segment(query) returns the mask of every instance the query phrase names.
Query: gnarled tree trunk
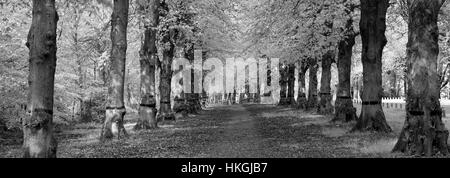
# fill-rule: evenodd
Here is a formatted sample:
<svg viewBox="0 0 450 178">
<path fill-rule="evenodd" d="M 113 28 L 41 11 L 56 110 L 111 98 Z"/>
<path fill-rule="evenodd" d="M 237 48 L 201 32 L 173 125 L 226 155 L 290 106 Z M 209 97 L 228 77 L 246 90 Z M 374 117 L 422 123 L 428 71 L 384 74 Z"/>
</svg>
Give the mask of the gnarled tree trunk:
<svg viewBox="0 0 450 178">
<path fill-rule="evenodd" d="M 368 131 L 391 132 L 391 129 L 387 123 L 385 117 L 381 104 L 383 95 L 382 80 L 382 55 L 385 44 L 386 46 L 387 40 L 385 35 L 386 29 L 386 15 L 389 4 L 389 0 L 361 0 L 361 15 L 360 28 L 363 46 L 362 49 L 363 77 L 363 90 L 361 95 L 363 102 L 361 114 L 353 131 Z"/>
<path fill-rule="evenodd" d="M 331 66 L 333 62 L 333 56 L 334 58 L 333 52 L 329 52 L 323 56 L 322 61 L 322 74 L 321 79 L 320 98 L 318 108 L 318 113 L 326 115 L 334 113 L 333 112 L 333 107 L 331 103 L 332 99 L 331 88 Z"/>
<path fill-rule="evenodd" d="M 139 116 L 137 124 L 134 128 L 135 130 L 148 129 L 153 129 L 158 127 L 157 122 L 156 116 L 157 112 L 156 108 L 155 87 L 155 82 L 156 62 L 158 59 L 156 44 L 156 28 L 159 22 L 159 0 L 147 0 L 142 2 L 145 4 L 140 4 L 140 13 L 146 16 L 142 19 L 144 22 L 144 32 L 141 41 L 140 57 L 141 83 L 140 82 L 141 101 L 139 111 Z"/>
<path fill-rule="evenodd" d="M 337 95 L 335 103 L 335 115 L 333 121 L 339 121 L 348 122 L 357 120 L 356 110 L 353 106 L 351 86 L 351 71 L 352 59 L 353 47 L 355 44 L 355 40 L 356 36 L 353 28 L 353 20 L 351 17 L 353 11 L 349 8 L 347 13 L 349 16 L 344 30 L 343 30 L 346 35 L 343 40 L 339 42 L 338 46 L 338 50 L 339 50 L 337 63 L 338 69 L 338 77 L 339 79 L 337 91 Z"/>
<path fill-rule="evenodd" d="M 408 86 L 407 101 L 407 115 L 405 124 L 398 141 L 393 151 L 396 152 L 402 152 L 419 156 L 431 156 L 439 152 L 447 156 L 449 150 L 447 143 L 449 133 L 442 121 L 442 111 L 439 100 L 440 96 L 440 83 L 437 68 L 437 60 L 439 52 L 439 45 L 438 41 L 439 37 L 438 20 L 438 14 L 444 0 L 414 0 L 409 2 L 409 41 L 407 46 Z"/>
<path fill-rule="evenodd" d="M 317 60 L 315 59 L 309 59 L 309 83 L 308 96 L 307 109 L 310 109 L 317 108 L 318 102 L 318 94 L 317 96 L 318 90 L 318 82 L 317 75 L 318 69 Z"/>
<path fill-rule="evenodd" d="M 128 10 L 129 12 L 129 0 L 114 0 L 114 4 L 111 23 L 111 39 L 112 45 L 110 61 L 110 72 L 108 82 L 109 83 L 108 90 L 107 104 L 106 111 L 106 115 L 101 135 L 101 140 L 108 140 L 112 139 L 114 135 L 112 131 L 113 125 L 116 125 L 118 132 L 118 139 L 120 139 L 120 134 L 123 133 L 125 137 L 127 134 L 124 125 L 124 118 L 126 111 L 124 100 L 124 88 L 126 60 L 127 42 Z"/>
<path fill-rule="evenodd" d="M 23 157 L 28 158 L 56 158 L 57 142 L 53 134 L 53 122 L 54 78 L 57 58 L 56 57 L 57 48 L 56 37 L 56 33 L 58 17 L 55 6 L 55 0 L 33 0 L 32 19 L 32 24 L 28 36 L 27 46 L 29 49 L 30 58 L 29 71 L 29 79 L 28 112 L 31 114 L 23 120 Z"/>
</svg>

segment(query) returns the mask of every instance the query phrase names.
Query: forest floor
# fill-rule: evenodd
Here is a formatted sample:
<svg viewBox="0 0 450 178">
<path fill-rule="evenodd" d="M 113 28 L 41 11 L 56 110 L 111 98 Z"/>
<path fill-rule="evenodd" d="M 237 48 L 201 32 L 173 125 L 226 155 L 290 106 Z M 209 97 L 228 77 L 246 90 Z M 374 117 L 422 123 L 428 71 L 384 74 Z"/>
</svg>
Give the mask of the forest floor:
<svg viewBox="0 0 450 178">
<path fill-rule="evenodd" d="M 136 132 L 132 131 L 137 115 L 128 115 L 126 127 L 130 135 L 127 139 L 119 140 L 103 143 L 98 140 L 101 127 L 97 124 L 81 124 L 57 134 L 58 142 L 58 157 L 63 158 L 318 158 L 379 157 L 386 158 L 403 156 L 390 153 L 396 141 L 404 122 L 404 113 L 400 110 L 385 110 L 387 119 L 394 132 L 389 134 L 367 133 L 348 133 L 354 123 L 330 123 L 331 116 L 318 115 L 312 112 L 301 111 L 293 108 L 277 107 L 270 105 L 235 105 L 233 106 L 218 106 L 210 107 L 198 114 L 176 121 L 161 123 L 160 128 L 155 130 Z M 6 141 L 2 139 L 0 150 L 0 157 L 20 157 L 20 139 Z M 450 128 L 450 120 L 444 118 L 448 128 Z"/>
</svg>

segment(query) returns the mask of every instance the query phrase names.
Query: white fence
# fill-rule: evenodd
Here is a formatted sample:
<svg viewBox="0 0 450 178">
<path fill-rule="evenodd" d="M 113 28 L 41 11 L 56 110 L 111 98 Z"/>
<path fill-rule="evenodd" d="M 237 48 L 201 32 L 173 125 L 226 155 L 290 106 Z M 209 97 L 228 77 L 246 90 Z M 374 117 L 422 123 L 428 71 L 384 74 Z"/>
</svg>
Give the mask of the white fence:
<svg viewBox="0 0 450 178">
<path fill-rule="evenodd" d="M 404 108 L 406 102 L 405 98 L 401 97 L 397 97 L 399 98 L 383 98 L 382 101 L 383 107 L 398 108 Z M 440 100 L 441 104 L 441 106 L 450 106 L 450 99 L 445 98 Z M 358 104 L 362 103 L 362 100 L 360 99 L 354 99 L 353 101 Z"/>
</svg>

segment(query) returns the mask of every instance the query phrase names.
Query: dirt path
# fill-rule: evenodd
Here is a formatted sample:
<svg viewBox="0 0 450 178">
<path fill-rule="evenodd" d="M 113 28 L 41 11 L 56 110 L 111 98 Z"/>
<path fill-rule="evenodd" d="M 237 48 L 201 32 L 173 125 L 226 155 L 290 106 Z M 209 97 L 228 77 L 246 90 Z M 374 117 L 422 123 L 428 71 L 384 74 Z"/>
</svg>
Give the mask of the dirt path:
<svg viewBox="0 0 450 178">
<path fill-rule="evenodd" d="M 231 106 L 219 106 L 213 107 L 211 112 L 203 114 L 199 116 L 202 120 L 206 120 L 210 119 L 217 122 L 216 129 L 209 130 L 210 138 L 205 143 L 200 146 L 193 146 L 201 153 L 192 157 L 219 158 L 287 158 L 310 157 L 336 157 L 343 156 L 347 157 L 358 156 L 350 148 L 346 148 L 341 137 L 345 134 L 341 129 L 328 133 L 324 133 L 324 128 L 327 127 L 329 119 L 323 116 L 307 113 L 301 113 L 291 108 L 283 108 L 266 105 L 235 105 Z M 193 135 L 193 142 L 203 142 Z"/>
<path fill-rule="evenodd" d="M 226 110 L 232 115 L 228 115 L 227 118 L 221 118 L 227 120 L 215 134 L 218 134 L 217 138 L 218 138 L 217 142 L 213 144 L 208 154 L 210 157 L 227 158 L 246 158 L 251 157 L 253 158 L 262 156 L 262 150 L 264 143 L 261 137 L 256 130 L 255 125 L 255 119 L 248 110 L 244 107 L 240 105 L 236 105 L 232 106 L 223 106 L 216 109 L 222 110 Z"/>
</svg>

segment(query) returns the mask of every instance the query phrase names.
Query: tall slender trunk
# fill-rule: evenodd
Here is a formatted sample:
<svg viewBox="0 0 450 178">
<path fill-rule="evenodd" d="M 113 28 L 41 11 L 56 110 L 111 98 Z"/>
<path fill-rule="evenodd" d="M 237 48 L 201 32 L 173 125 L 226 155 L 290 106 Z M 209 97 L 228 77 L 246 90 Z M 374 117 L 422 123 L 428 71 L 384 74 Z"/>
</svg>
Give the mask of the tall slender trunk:
<svg viewBox="0 0 450 178">
<path fill-rule="evenodd" d="M 353 20 L 351 17 L 353 11 L 349 8 L 347 13 L 349 16 L 344 30 L 343 31 L 346 35 L 344 39 L 338 43 L 338 50 L 339 50 L 337 63 L 338 69 L 338 75 L 339 81 L 337 91 L 337 95 L 335 103 L 335 115 L 333 121 L 341 121 L 348 122 L 357 120 L 356 110 L 353 106 L 351 86 L 351 70 L 352 60 L 353 48 L 355 44 L 355 40 L 356 36 L 354 31 Z"/>
<path fill-rule="evenodd" d="M 27 46 L 29 49 L 30 60 L 29 61 L 29 83 L 28 110 L 31 114 L 23 120 L 23 157 L 30 158 L 56 158 L 57 142 L 53 134 L 53 119 L 54 81 L 55 72 L 57 57 L 56 58 L 57 46 L 56 40 L 57 34 L 56 34 L 58 15 L 55 6 L 55 0 L 32 0 L 33 5 L 32 14 L 33 15 L 31 27 L 28 36 Z"/>
<path fill-rule="evenodd" d="M 160 27 L 165 29 L 158 32 L 158 48 L 162 55 L 162 57 L 157 64 L 159 65 L 159 90 L 160 100 L 159 111 L 157 116 L 158 120 L 174 120 L 175 116 L 172 110 L 171 103 L 171 85 L 173 73 L 172 68 L 172 64 L 175 53 L 175 39 L 178 35 L 178 30 L 173 28 L 169 26 L 164 26 Z M 161 13 L 160 17 L 166 20 L 169 12 L 169 6 L 165 0 L 160 2 Z M 170 25 L 169 23 L 164 25 Z"/>
<path fill-rule="evenodd" d="M 331 66 L 333 62 L 334 55 L 333 52 L 329 52 L 323 56 L 322 61 L 322 74 L 321 79 L 320 98 L 318 108 L 318 113 L 326 115 L 334 113 L 333 112 L 333 107 L 331 103 L 332 99 L 331 88 Z"/>
<path fill-rule="evenodd" d="M 156 117 L 157 112 L 156 108 L 155 87 L 155 82 L 156 62 L 158 59 L 156 43 L 156 31 L 155 27 L 157 27 L 159 22 L 159 0 L 149 0 L 142 2 L 145 4 L 140 4 L 140 12 L 146 16 L 141 20 L 145 21 L 144 26 L 144 31 L 141 39 L 140 60 L 141 81 L 140 85 L 141 101 L 139 109 L 139 116 L 137 124 L 134 128 L 136 130 L 140 130 L 153 129 L 158 127 L 158 123 Z"/>
<path fill-rule="evenodd" d="M 288 77 L 287 75 L 288 81 L 288 85 L 287 100 L 287 104 L 292 105 L 296 104 L 295 103 L 295 64 L 289 64 L 288 67 Z"/>
<path fill-rule="evenodd" d="M 126 59 L 127 43 L 127 30 L 128 22 L 129 0 L 114 0 L 114 4 L 111 22 L 111 39 L 112 45 L 110 61 L 110 72 L 108 82 L 109 85 L 108 90 L 107 104 L 106 111 L 106 115 L 101 135 L 101 140 L 108 140 L 114 137 L 112 130 L 113 125 L 117 125 L 118 135 L 119 140 L 122 132 L 126 137 L 127 135 L 124 125 L 124 117 L 126 113 L 126 110 L 124 102 L 124 92 Z"/>
<path fill-rule="evenodd" d="M 393 70 L 387 72 L 387 76 L 389 83 L 388 81 L 389 85 L 389 97 L 398 97 L 397 88 L 397 75 L 395 71 Z"/>
<path fill-rule="evenodd" d="M 288 65 L 287 67 L 286 63 L 280 63 L 280 68 L 279 66 L 280 74 L 280 82 L 279 80 L 280 86 L 280 98 L 279 105 L 283 106 L 288 104 L 288 97 L 287 93 L 289 76 L 288 75 Z"/>
<path fill-rule="evenodd" d="M 160 76 L 160 89 L 159 87 L 160 93 L 160 110 L 158 114 L 159 121 L 160 120 L 173 120 L 175 119 L 174 114 L 171 107 L 171 88 L 172 74 L 173 74 L 171 65 L 172 65 L 173 60 L 174 56 L 174 47 L 170 47 L 172 48 L 167 50 L 163 51 L 163 58 L 160 65 L 161 65 Z"/>
<path fill-rule="evenodd" d="M 188 101 L 189 113 L 192 114 L 196 114 L 202 109 L 201 106 L 200 95 L 196 93 L 195 92 L 195 71 L 193 67 L 191 70 L 191 93 L 188 94 Z M 191 48 L 187 50 L 186 58 L 190 61 L 191 64 L 194 64 L 195 52 L 195 47 L 194 49 L 195 43 L 194 45 L 193 43 Z"/>
<path fill-rule="evenodd" d="M 317 96 L 318 90 L 318 82 L 317 75 L 318 69 L 317 60 L 315 59 L 309 59 L 309 83 L 308 96 L 307 109 L 310 109 L 317 108 L 318 100 L 318 94 Z"/>
<path fill-rule="evenodd" d="M 382 80 L 382 53 L 387 41 L 385 34 L 386 30 L 386 15 L 389 4 L 389 0 L 361 0 L 361 15 L 360 28 L 363 46 L 362 51 L 363 75 L 363 90 L 361 95 L 363 103 L 361 115 L 353 131 L 367 131 L 390 132 L 392 131 L 388 124 L 387 124 L 381 103 L 383 95 Z"/>
<path fill-rule="evenodd" d="M 184 90 L 186 85 L 189 84 L 184 82 L 185 72 L 184 73 L 185 68 L 179 68 L 178 70 L 174 70 L 173 73 L 174 75 L 179 74 L 181 74 L 181 78 L 173 78 L 175 79 L 174 83 L 182 84 L 181 88 L 177 91 L 176 90 L 172 93 L 176 96 L 174 96 L 173 112 L 182 115 L 182 117 L 187 117 L 189 106 L 188 102 L 189 102 L 191 95 Z M 183 44 L 177 44 L 175 48 L 175 58 L 178 59 L 182 58 L 187 59 L 186 56 L 187 56 Z"/>
<path fill-rule="evenodd" d="M 262 59 L 256 59 L 258 60 L 257 65 L 257 90 L 255 96 L 254 103 L 261 103 L 261 83 L 262 79 L 260 77 L 261 74 L 259 68 L 260 70 L 260 65 L 261 65 L 260 63 Z"/>
<path fill-rule="evenodd" d="M 306 82 L 305 78 L 306 72 L 308 69 L 308 65 L 304 62 L 300 62 L 299 66 L 298 83 L 298 95 L 296 104 L 299 109 L 306 109 L 307 100 L 306 95 Z"/>
<path fill-rule="evenodd" d="M 439 100 L 440 96 L 440 83 L 437 68 L 437 60 L 439 52 L 439 45 L 438 41 L 439 37 L 438 20 L 438 15 L 444 1 L 442 0 L 416 0 L 412 1 L 408 1 L 409 27 L 409 40 L 407 46 L 407 66 L 408 64 L 407 74 L 408 86 L 415 86 L 408 88 L 406 109 L 407 113 L 405 124 L 398 141 L 393 151 L 396 152 L 402 152 L 419 156 L 431 156 L 437 153 L 447 155 L 449 150 L 447 143 L 449 132 L 442 120 L 442 111 Z"/>
</svg>

